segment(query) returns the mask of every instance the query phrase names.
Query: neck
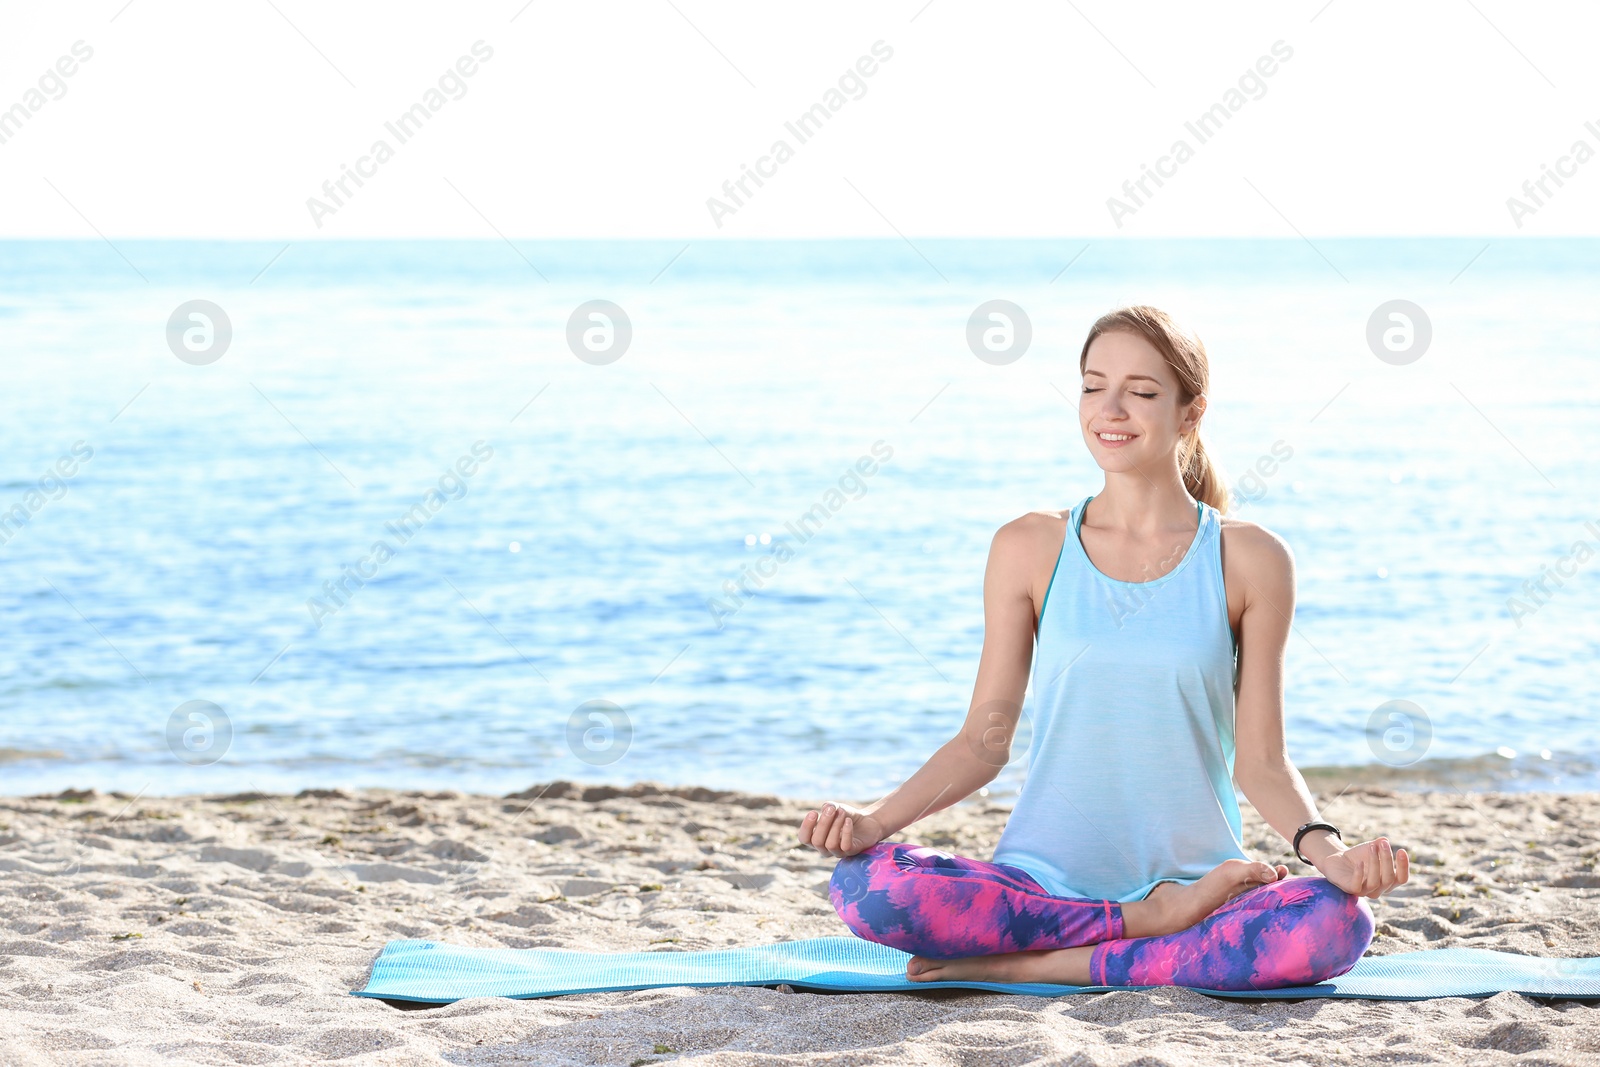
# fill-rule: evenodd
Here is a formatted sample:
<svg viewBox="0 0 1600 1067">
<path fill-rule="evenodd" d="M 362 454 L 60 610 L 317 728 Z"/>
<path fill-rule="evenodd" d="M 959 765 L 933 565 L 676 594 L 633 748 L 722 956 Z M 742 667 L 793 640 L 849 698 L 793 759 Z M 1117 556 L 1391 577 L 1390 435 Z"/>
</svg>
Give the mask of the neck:
<svg viewBox="0 0 1600 1067">
<path fill-rule="evenodd" d="M 1094 497 L 1090 506 L 1096 527 L 1117 529 L 1135 536 L 1148 536 L 1175 529 L 1196 529 L 1196 499 L 1191 496 L 1174 468 L 1169 474 L 1158 478 L 1136 470 L 1125 472 L 1107 472 L 1104 487 Z"/>
</svg>

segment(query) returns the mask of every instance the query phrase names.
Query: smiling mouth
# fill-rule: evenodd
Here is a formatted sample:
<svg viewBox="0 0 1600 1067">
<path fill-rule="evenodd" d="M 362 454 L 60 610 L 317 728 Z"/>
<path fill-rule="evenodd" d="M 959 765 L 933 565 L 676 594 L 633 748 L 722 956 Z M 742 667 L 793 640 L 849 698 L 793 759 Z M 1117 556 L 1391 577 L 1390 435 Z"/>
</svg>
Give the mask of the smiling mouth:
<svg viewBox="0 0 1600 1067">
<path fill-rule="evenodd" d="M 1099 440 L 1108 443 L 1121 443 L 1132 439 L 1138 435 L 1126 434 L 1110 434 L 1101 432 L 1096 435 Z"/>
</svg>

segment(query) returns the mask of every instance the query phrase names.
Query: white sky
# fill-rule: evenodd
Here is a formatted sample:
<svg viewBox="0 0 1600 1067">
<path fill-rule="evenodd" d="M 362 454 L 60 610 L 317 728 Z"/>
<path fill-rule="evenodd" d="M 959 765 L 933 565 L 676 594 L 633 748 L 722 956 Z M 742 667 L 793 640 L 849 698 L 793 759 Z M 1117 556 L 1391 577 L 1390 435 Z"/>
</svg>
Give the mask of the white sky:
<svg viewBox="0 0 1600 1067">
<path fill-rule="evenodd" d="M 94 55 L 0 143 L 0 236 L 330 238 L 432 236 L 740 238 L 854 236 L 1479 235 L 1600 235 L 1600 157 L 1581 165 L 1518 229 L 1505 201 L 1583 140 L 1600 153 L 1600 69 L 1591 56 L 1600 18 L 1594 5 L 1455 0 L 1398 5 L 1361 0 L 1226 4 L 913 0 L 784 6 L 704 0 L 423 4 L 103 0 L 79 4 L 10 4 L 0 42 L 0 110 L 29 102 L 28 92 L 80 40 Z M 494 52 L 406 145 L 384 130 L 480 39 Z M 805 145 L 785 129 L 880 40 L 894 53 Z M 1281 39 L 1294 53 L 1205 145 L 1185 130 Z M 318 229 L 305 202 L 382 137 L 395 154 Z M 1183 137 L 1195 154 L 1118 229 L 1105 202 Z M 718 228 L 705 202 L 782 137 L 795 153 Z"/>
</svg>

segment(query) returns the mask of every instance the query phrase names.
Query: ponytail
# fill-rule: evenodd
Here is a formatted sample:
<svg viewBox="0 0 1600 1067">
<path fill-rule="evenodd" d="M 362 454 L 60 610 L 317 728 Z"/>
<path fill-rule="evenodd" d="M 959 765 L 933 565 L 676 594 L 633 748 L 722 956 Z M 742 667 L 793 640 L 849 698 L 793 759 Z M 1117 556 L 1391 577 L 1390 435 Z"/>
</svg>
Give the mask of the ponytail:
<svg viewBox="0 0 1600 1067">
<path fill-rule="evenodd" d="M 1221 478 L 1218 469 L 1206 450 L 1198 428 L 1183 437 L 1179 450 L 1180 469 L 1186 488 L 1192 497 L 1208 504 L 1223 514 L 1227 514 L 1231 503 L 1231 497 Z"/>
</svg>

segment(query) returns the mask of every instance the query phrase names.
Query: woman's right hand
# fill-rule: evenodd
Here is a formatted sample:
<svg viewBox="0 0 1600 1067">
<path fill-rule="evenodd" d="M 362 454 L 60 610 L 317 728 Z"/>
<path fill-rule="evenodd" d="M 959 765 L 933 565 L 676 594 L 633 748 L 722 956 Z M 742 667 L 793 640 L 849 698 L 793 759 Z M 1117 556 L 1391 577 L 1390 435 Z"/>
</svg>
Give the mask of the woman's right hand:
<svg viewBox="0 0 1600 1067">
<path fill-rule="evenodd" d="M 799 839 L 802 845 L 808 845 L 827 855 L 838 857 L 853 856 L 885 838 L 884 828 L 877 818 L 859 809 L 835 802 L 829 802 L 819 810 L 807 811 L 800 826 Z"/>
</svg>

